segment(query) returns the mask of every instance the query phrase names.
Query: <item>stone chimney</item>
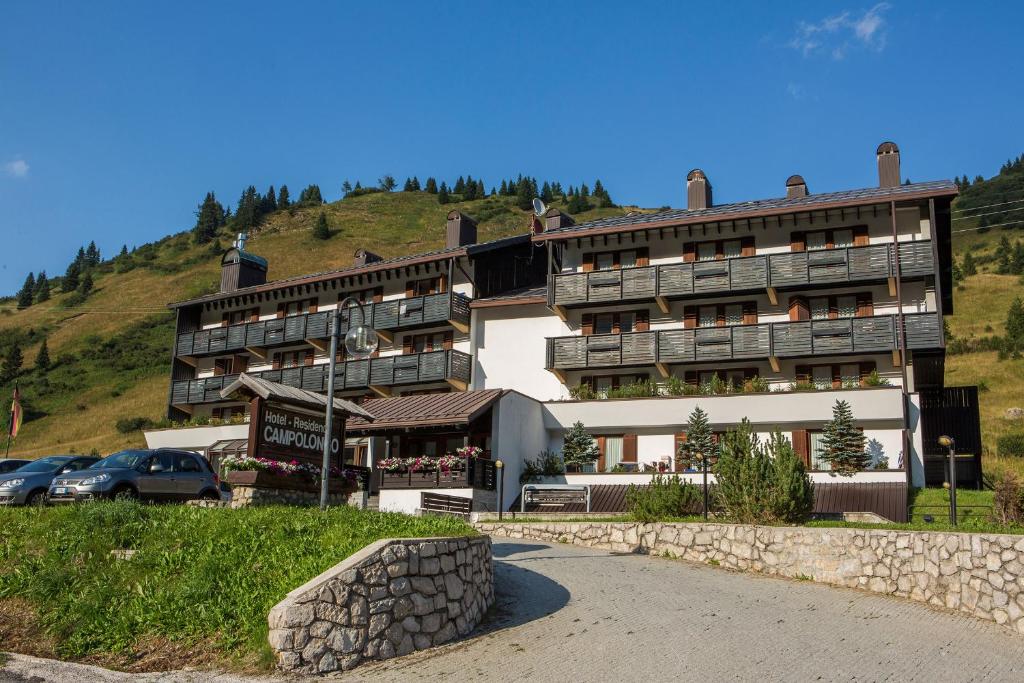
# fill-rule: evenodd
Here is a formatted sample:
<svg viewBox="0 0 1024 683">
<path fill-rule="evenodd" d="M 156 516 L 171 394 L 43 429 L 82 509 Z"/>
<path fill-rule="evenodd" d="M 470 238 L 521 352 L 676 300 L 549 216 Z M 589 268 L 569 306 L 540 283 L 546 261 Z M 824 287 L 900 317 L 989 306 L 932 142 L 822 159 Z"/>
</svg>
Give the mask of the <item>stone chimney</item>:
<svg viewBox="0 0 1024 683">
<path fill-rule="evenodd" d="M 353 266 L 364 266 L 376 262 L 381 261 L 382 257 L 360 247 L 354 254 Z"/>
<path fill-rule="evenodd" d="M 713 204 L 712 199 L 712 187 L 705 174 L 701 169 L 693 169 L 687 176 L 687 210 L 694 210 L 710 208 Z"/>
<path fill-rule="evenodd" d="M 807 185 L 801 175 L 791 175 L 786 182 L 786 198 L 789 199 L 804 197 L 808 195 Z"/>
<path fill-rule="evenodd" d="M 446 248 L 451 248 L 475 244 L 477 240 L 477 226 L 475 221 L 469 216 L 457 210 L 452 210 L 447 217 L 446 240 Z"/>
<path fill-rule="evenodd" d="M 550 208 L 543 214 L 543 230 L 546 231 L 572 226 L 575 222 L 571 215 L 567 214 L 556 208 Z"/>
<path fill-rule="evenodd" d="M 890 140 L 879 145 L 876 152 L 877 158 L 879 177 L 879 187 L 896 187 L 901 184 L 900 155 L 898 146 Z"/>
</svg>

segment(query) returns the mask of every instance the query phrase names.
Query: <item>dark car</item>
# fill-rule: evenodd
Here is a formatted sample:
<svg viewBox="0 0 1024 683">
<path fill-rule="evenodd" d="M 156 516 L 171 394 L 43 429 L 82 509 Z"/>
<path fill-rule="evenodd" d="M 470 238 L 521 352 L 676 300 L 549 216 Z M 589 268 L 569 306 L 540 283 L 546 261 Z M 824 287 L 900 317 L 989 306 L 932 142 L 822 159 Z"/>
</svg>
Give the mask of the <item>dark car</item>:
<svg viewBox="0 0 1024 683">
<path fill-rule="evenodd" d="M 22 459 L 11 459 L 9 458 L 0 460 L 0 475 L 11 472 L 30 462 L 30 460 Z"/>
<path fill-rule="evenodd" d="M 107 499 L 137 499 L 160 502 L 171 502 L 199 499 L 220 500 L 219 479 L 203 456 L 190 451 L 167 449 L 139 449 L 121 451 L 105 458 L 86 470 L 56 477 L 50 486 L 48 499 L 52 503 L 61 503 Z"/>
<path fill-rule="evenodd" d="M 40 505 L 46 501 L 47 492 L 52 480 L 57 476 L 85 470 L 100 460 L 96 457 L 85 456 L 61 455 L 44 457 L 33 461 L 28 461 L 16 470 L 0 477 L 0 505 Z"/>
</svg>

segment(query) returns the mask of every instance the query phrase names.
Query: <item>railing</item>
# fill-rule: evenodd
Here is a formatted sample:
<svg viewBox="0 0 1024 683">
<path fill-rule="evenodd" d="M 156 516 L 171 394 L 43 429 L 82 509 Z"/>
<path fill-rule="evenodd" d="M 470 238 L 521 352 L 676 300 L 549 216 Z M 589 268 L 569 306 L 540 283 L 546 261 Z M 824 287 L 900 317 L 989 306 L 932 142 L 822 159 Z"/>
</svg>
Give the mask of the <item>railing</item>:
<svg viewBox="0 0 1024 683">
<path fill-rule="evenodd" d="M 493 491 L 496 487 L 497 471 L 494 461 L 477 459 L 470 459 L 463 470 L 438 470 L 423 472 L 380 472 L 380 489 L 409 488 L 415 489 L 434 488 L 475 488 Z"/>
<path fill-rule="evenodd" d="M 573 369 L 689 363 L 792 357 L 875 353 L 886 352 L 899 348 L 897 315 L 890 314 L 859 318 L 816 320 L 688 329 L 675 329 L 617 334 L 547 338 L 547 367 L 551 369 Z M 942 344 L 942 326 L 937 313 L 913 313 L 904 315 L 908 349 L 936 349 Z"/>
<path fill-rule="evenodd" d="M 394 356 L 338 363 L 335 378 L 336 391 L 366 388 L 370 386 L 395 386 L 455 380 L 469 383 L 472 361 L 468 354 L 453 349 L 400 356 Z M 172 382 L 172 404 L 193 404 L 223 402 L 219 392 L 238 378 L 237 374 Z M 249 374 L 289 386 L 317 392 L 326 392 L 329 375 L 328 364 L 255 372 Z"/>
<path fill-rule="evenodd" d="M 572 305 L 613 303 L 651 299 L 657 296 L 672 298 L 696 297 L 723 292 L 735 293 L 760 290 L 770 287 L 787 288 L 882 280 L 895 274 L 895 251 L 890 243 L 875 245 L 815 251 L 793 252 L 688 263 L 677 263 L 581 273 L 549 275 L 548 300 L 549 305 Z M 933 258 L 930 240 L 899 243 L 900 271 L 904 277 L 919 277 L 933 273 Z"/>
<path fill-rule="evenodd" d="M 176 343 L 176 355 L 180 357 L 224 354 L 251 348 L 265 348 L 303 342 L 308 339 L 325 339 L 330 337 L 333 325 L 333 310 L 214 328 L 179 334 Z M 461 294 L 449 292 L 404 299 L 391 300 L 364 306 L 364 311 L 376 330 L 404 330 L 453 322 L 462 325 L 468 325 L 470 320 L 469 299 Z M 346 315 L 338 332 L 343 335 L 349 329 Z"/>
</svg>

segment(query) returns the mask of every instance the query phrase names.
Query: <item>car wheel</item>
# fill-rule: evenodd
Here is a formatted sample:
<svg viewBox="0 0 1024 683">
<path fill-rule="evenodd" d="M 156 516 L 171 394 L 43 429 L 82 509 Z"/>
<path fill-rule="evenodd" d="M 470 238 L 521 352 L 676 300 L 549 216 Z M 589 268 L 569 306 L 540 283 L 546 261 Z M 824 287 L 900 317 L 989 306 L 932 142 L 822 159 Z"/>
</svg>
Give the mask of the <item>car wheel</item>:
<svg viewBox="0 0 1024 683">
<path fill-rule="evenodd" d="M 46 493 L 43 491 L 34 491 L 26 498 L 26 505 L 31 506 L 40 507 L 46 504 Z"/>
<path fill-rule="evenodd" d="M 125 486 L 117 489 L 113 492 L 112 497 L 115 500 L 137 501 L 139 497 L 137 492 L 131 487 Z"/>
<path fill-rule="evenodd" d="M 216 491 L 208 490 L 203 492 L 200 496 L 201 500 L 212 501 L 220 501 L 220 495 Z"/>
</svg>

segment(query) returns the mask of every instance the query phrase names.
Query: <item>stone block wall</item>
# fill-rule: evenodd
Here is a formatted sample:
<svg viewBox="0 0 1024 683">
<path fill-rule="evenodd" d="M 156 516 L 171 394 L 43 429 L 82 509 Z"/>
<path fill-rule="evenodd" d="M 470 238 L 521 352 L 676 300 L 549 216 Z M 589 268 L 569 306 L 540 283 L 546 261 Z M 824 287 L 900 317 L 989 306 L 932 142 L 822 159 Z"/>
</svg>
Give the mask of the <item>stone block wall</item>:
<svg viewBox="0 0 1024 683">
<path fill-rule="evenodd" d="M 376 542 L 291 593 L 269 612 L 269 640 L 281 670 L 307 674 L 351 669 L 367 660 L 382 660 L 435 646 L 467 634 L 477 625 L 495 598 L 490 537 L 475 536 L 437 539 L 387 539 Z"/>
<path fill-rule="evenodd" d="M 232 496 L 230 507 L 235 508 L 264 505 L 281 505 L 314 506 L 320 505 L 320 493 L 288 489 L 250 486 L 237 484 L 232 486 Z M 352 493 L 328 493 L 328 506 L 348 505 L 361 508 L 366 508 L 366 491 L 356 491 Z"/>
<path fill-rule="evenodd" d="M 843 528 L 769 527 L 707 523 L 551 522 L 524 523 L 478 522 L 475 527 L 483 533 L 514 538 L 569 543 L 619 552 L 641 552 L 712 564 L 728 568 L 805 579 L 896 596 L 955 610 L 998 623 L 1024 634 L 1024 537 L 1009 535 L 923 532 Z"/>
</svg>

